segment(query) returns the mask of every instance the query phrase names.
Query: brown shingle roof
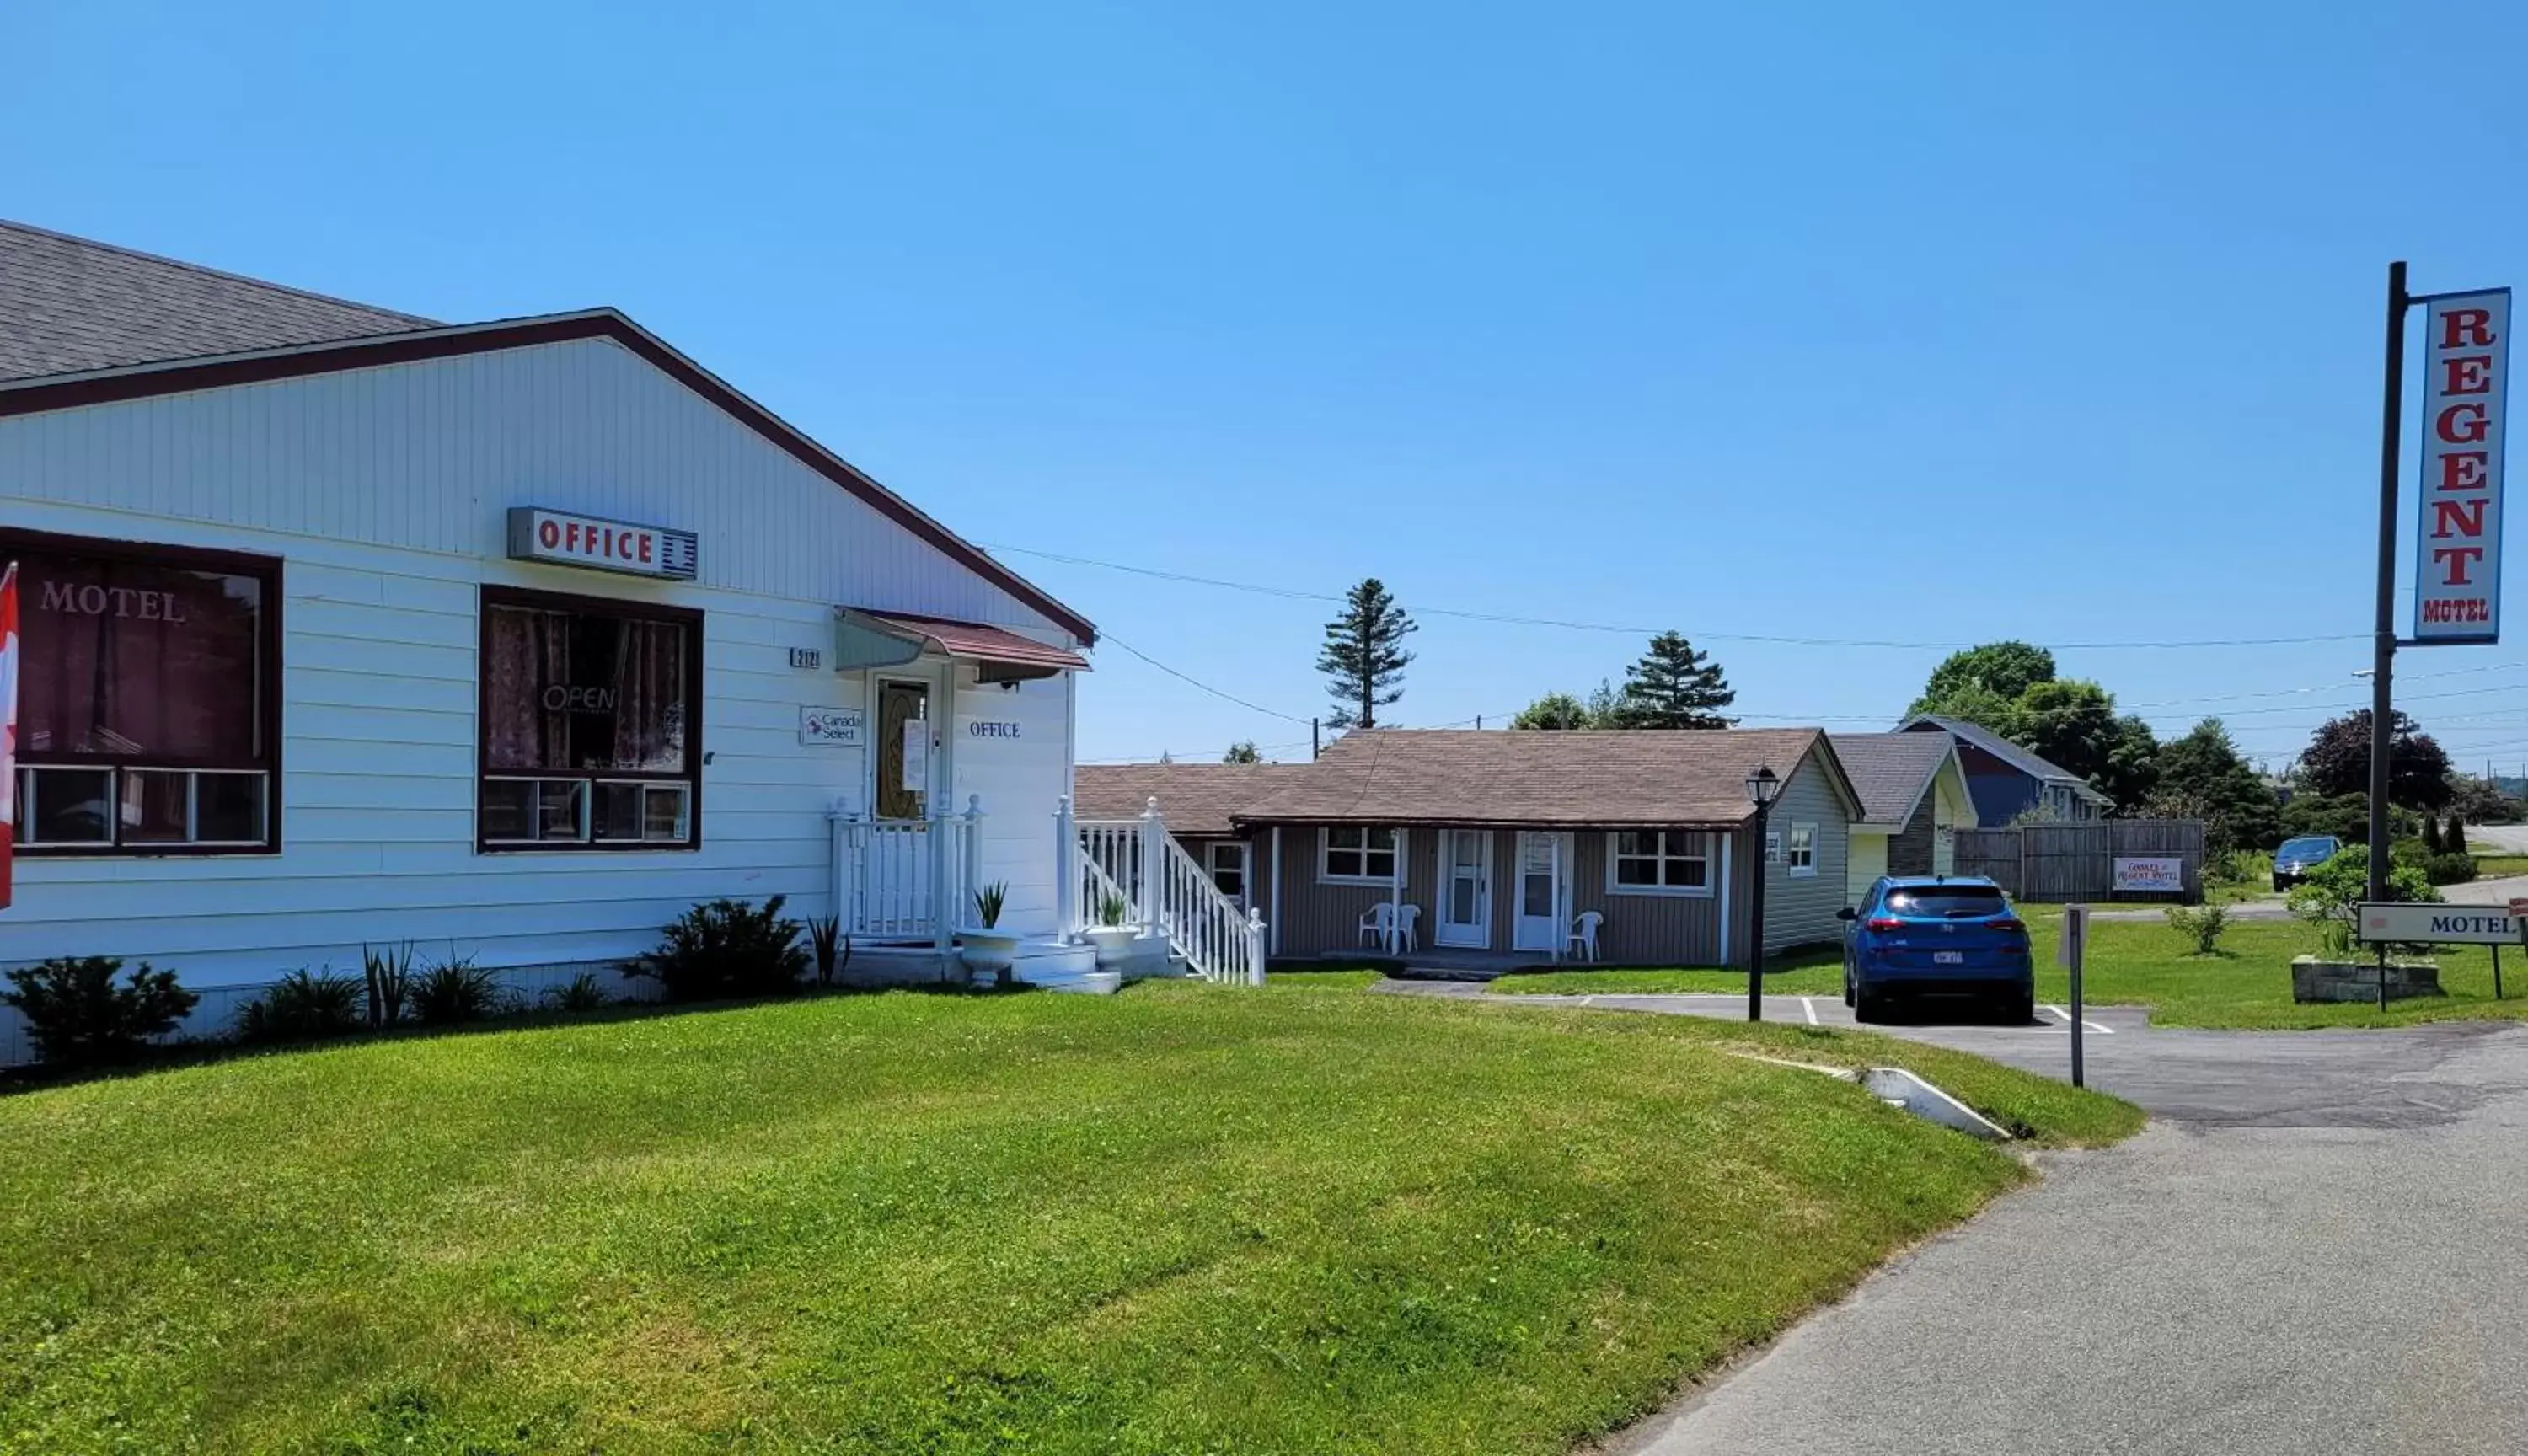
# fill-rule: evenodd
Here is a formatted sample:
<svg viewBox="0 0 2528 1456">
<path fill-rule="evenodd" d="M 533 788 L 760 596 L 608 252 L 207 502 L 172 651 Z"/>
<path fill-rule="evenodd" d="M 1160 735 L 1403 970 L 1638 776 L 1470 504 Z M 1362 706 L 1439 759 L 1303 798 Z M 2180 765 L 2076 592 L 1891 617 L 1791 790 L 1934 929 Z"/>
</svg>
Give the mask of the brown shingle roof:
<svg viewBox="0 0 2528 1456">
<path fill-rule="evenodd" d="M 1632 825 L 1732 826 L 1752 814 L 1743 780 L 1762 763 L 1786 779 L 1810 754 L 1820 751 L 1828 772 L 1850 797 L 1850 786 L 1822 732 L 1815 728 L 1712 731 L 1542 731 L 1379 730 L 1346 734 L 1269 801 L 1234 815 L 1240 823 L 1287 822 L 1598 827 Z"/>
<path fill-rule="evenodd" d="M 435 327 L 432 320 L 321 295 L 0 219 L 0 382 L 391 334 Z"/>
<path fill-rule="evenodd" d="M 1879 734 L 1832 734 L 1829 741 L 1861 797 L 1864 822 L 1902 824 L 1920 799 L 1928 780 L 1954 751 L 1950 739 L 1940 734 L 1891 732 Z"/>
<path fill-rule="evenodd" d="M 1255 807 L 1297 781 L 1312 765 L 1304 764 L 1143 763 L 1135 764 L 1080 764 L 1075 772 L 1075 815 L 1083 819 L 1118 819 L 1139 817 L 1149 798 L 1157 798 L 1170 832 L 1182 837 L 1225 837 L 1233 834 L 1232 816 Z"/>
</svg>

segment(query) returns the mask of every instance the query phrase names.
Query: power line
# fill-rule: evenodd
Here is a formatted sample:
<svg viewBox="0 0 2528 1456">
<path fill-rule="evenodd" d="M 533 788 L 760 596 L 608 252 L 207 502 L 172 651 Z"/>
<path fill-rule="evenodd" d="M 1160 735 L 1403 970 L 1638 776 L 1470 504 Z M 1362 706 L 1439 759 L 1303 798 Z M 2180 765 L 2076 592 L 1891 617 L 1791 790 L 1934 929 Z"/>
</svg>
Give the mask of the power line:
<svg viewBox="0 0 2528 1456">
<path fill-rule="evenodd" d="M 1153 667 L 1206 693 L 1256 712 L 1296 723 L 1312 723 L 1311 718 L 1286 713 L 1248 701 L 1212 686 L 1165 664 L 1134 648 L 1109 630 L 1100 633 L 1102 641 L 1109 642 Z"/>
<path fill-rule="evenodd" d="M 1150 578 L 1295 600 L 1341 602 L 1345 598 L 1336 594 L 1233 581 L 1008 545 L 989 545 L 985 549 L 1121 572 Z M 2368 632 L 2288 637 L 2180 640 L 2153 642 L 2079 642 L 2052 644 L 2053 650 L 2102 650 L 2266 647 L 2366 641 Z M 1700 631 L 1691 635 L 1698 640 L 1782 646 L 1892 650 L 1954 650 L 1978 645 L 1963 641 L 1913 641 L 1779 636 Z M 1419 604 L 1403 604 L 1402 609 L 1412 614 L 1491 623 L 1651 637 L 1670 629 L 1514 615 Z"/>
</svg>

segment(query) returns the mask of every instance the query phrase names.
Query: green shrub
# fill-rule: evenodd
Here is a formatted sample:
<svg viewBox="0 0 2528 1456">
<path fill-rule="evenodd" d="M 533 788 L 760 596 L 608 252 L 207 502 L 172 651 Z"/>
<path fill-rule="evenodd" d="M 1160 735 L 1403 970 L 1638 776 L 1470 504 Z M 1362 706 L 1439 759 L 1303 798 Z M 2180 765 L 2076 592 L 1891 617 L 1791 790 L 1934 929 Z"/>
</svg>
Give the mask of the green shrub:
<svg viewBox="0 0 2528 1456">
<path fill-rule="evenodd" d="M 802 926 L 780 914 L 787 898 L 776 895 L 759 908 L 731 898 L 694 906 L 663 929 L 661 945 L 622 966 L 623 975 L 658 980 L 669 1000 L 684 1002 L 781 995 L 794 992 L 809 965 L 810 952 L 799 944 Z"/>
<path fill-rule="evenodd" d="M 2273 872 L 2273 855 L 2268 851 L 2234 850 L 2209 858 L 2203 872 L 2208 883 L 2221 886 L 2263 885 L 2269 883 Z"/>
<path fill-rule="evenodd" d="M 847 967 L 853 953 L 852 938 L 842 933 L 839 915 L 829 915 L 810 920 L 808 926 L 816 979 L 819 986 L 831 986 L 840 972 Z"/>
<path fill-rule="evenodd" d="M 2349 845 L 2315 868 L 2291 892 L 2288 904 L 2294 914 L 2320 927 L 2328 954 L 2339 956 L 2350 953 L 2358 908 L 2367 895 L 2368 852 L 2364 846 Z M 2386 890 L 2391 902 L 2437 903 L 2444 899 L 2419 864 L 2397 863 L 2392 847 L 2392 863 Z"/>
<path fill-rule="evenodd" d="M 237 1038 L 252 1045 L 309 1041 L 351 1034 L 368 1024 L 363 984 L 343 975 L 301 969 L 287 973 L 260 996 L 240 1007 L 237 1019 Z"/>
<path fill-rule="evenodd" d="M 2221 904 L 2207 903 L 2196 907 L 2171 906 L 2163 911 L 2169 924 L 2193 942 L 2195 956 L 2211 956 L 2218 954 L 2218 943 L 2229 922 L 2229 910 Z"/>
<path fill-rule="evenodd" d="M 564 985 L 548 988 L 542 998 L 547 1007 L 555 1011 L 570 1013 L 584 1013 L 603 1009 L 613 1002 L 594 972 L 582 971 Z"/>
<path fill-rule="evenodd" d="M 470 958 L 457 958 L 431 965 L 412 980 L 409 999 L 414 1015 L 423 1025 L 440 1026 L 479 1021 L 492 1017 L 506 1009 L 506 1000 L 493 971 L 477 966 Z"/>
<path fill-rule="evenodd" d="M 400 1019 L 409 996 L 414 974 L 415 957 L 411 942 L 381 951 L 363 947 L 364 980 L 367 1016 L 372 1027 L 384 1028 L 392 1026 Z"/>
<path fill-rule="evenodd" d="M 2422 866 L 2428 881 L 2435 886 L 2465 883 L 2477 878 L 2477 867 L 2474 858 L 2461 850 L 2453 853 L 2447 852 L 2429 857 Z"/>
<path fill-rule="evenodd" d="M 114 982 L 124 963 L 117 958 L 59 958 L 6 973 L 12 989 L 0 993 L 0 1003 L 18 1011 L 26 1019 L 38 1059 L 49 1066 L 75 1068 L 120 1064 L 140 1055 L 151 1039 L 171 1032 L 195 1007 L 199 997 L 178 985 L 175 974 L 142 963 L 122 986 Z"/>
</svg>

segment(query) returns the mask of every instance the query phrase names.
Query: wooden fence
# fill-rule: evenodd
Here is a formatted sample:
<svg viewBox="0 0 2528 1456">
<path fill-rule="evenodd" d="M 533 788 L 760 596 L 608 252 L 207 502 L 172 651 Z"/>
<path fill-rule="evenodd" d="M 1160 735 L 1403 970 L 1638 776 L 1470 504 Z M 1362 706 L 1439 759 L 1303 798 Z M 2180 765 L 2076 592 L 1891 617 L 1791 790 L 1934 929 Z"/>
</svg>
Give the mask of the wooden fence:
<svg viewBox="0 0 2528 1456">
<path fill-rule="evenodd" d="M 2170 819 L 2112 819 L 2091 822 L 2031 824 L 2010 828 L 1960 830 L 1955 835 L 1955 868 L 1961 874 L 1988 876 L 2019 900 L 2034 903 L 2103 902 L 2115 899 L 2195 903 L 2201 901 L 2206 833 L 2202 821 Z M 2114 860 L 2125 857 L 2177 858 L 2182 865 L 2183 894 L 2115 891 Z"/>
</svg>

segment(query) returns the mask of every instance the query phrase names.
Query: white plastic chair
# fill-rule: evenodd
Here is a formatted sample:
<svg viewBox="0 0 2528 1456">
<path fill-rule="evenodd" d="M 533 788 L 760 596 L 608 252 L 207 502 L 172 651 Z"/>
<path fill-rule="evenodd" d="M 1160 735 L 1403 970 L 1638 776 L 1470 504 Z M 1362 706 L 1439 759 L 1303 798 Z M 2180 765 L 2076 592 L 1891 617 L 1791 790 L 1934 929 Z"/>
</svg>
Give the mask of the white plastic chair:
<svg viewBox="0 0 2528 1456">
<path fill-rule="evenodd" d="M 1391 946 L 1395 928 L 1394 906 L 1386 902 L 1380 902 L 1362 914 L 1358 922 L 1359 937 L 1365 943 L 1381 946 Z"/>
<path fill-rule="evenodd" d="M 1420 910 L 1418 906 L 1409 904 L 1396 906 L 1396 931 L 1400 950 L 1406 954 L 1418 951 L 1418 936 L 1417 931 Z"/>
<path fill-rule="evenodd" d="M 1567 942 L 1578 950 L 1578 959 L 1589 962 L 1598 961 L 1598 931 L 1604 920 L 1603 913 L 1592 910 L 1576 916 L 1573 929 Z"/>
</svg>

